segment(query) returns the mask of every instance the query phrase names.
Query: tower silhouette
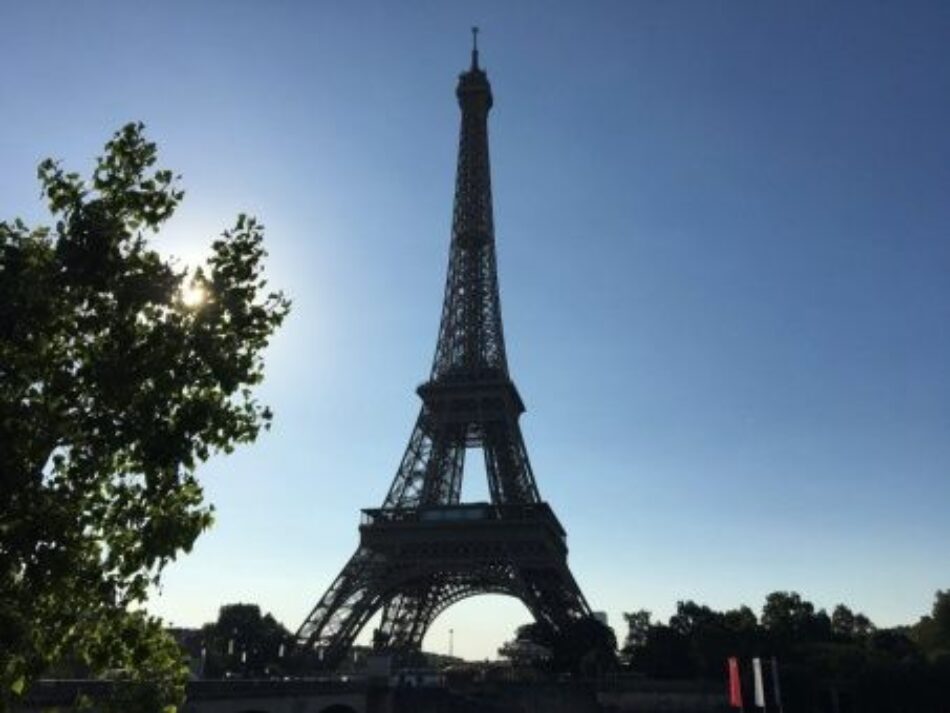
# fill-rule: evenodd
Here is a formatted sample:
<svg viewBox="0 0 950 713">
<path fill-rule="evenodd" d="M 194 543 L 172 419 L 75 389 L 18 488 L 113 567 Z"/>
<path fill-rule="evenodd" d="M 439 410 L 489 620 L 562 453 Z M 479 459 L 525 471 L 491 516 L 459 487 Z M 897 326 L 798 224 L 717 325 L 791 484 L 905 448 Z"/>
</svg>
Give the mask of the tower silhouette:
<svg viewBox="0 0 950 713">
<path fill-rule="evenodd" d="M 456 93 L 462 111 L 449 264 L 437 346 L 429 380 L 416 390 L 423 403 L 405 453 L 381 508 L 363 509 L 359 547 L 296 633 L 299 645 L 319 651 L 325 668 L 340 662 L 357 634 L 375 612 L 382 610 L 381 622 L 373 637 L 374 647 L 398 652 L 418 651 L 428 627 L 443 610 L 463 598 L 484 593 L 501 593 L 519 598 L 537 620 L 557 630 L 591 612 L 567 566 L 566 534 L 549 505 L 541 500 L 518 422 L 525 406 L 509 375 L 503 334 L 496 263 L 487 125 L 493 98 L 487 75 L 478 63 L 477 30 L 473 30 L 472 66 L 460 76 Z M 483 450 L 491 503 L 461 504 L 460 500 L 465 452 L 476 447 Z"/>
</svg>

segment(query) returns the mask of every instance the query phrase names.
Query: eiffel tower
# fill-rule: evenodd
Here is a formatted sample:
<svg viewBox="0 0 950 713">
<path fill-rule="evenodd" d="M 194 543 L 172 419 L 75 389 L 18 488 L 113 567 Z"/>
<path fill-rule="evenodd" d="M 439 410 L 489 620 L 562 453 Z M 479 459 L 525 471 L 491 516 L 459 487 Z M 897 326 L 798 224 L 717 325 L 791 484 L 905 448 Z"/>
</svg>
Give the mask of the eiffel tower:
<svg viewBox="0 0 950 713">
<path fill-rule="evenodd" d="M 382 507 L 362 510 L 359 547 L 296 633 L 299 646 L 318 652 L 322 668 L 333 668 L 345 655 L 354 638 L 375 612 L 382 610 L 381 622 L 373 637 L 374 648 L 402 654 L 418 651 L 428 627 L 442 611 L 463 598 L 484 593 L 508 594 L 522 600 L 535 619 L 557 630 L 591 612 L 568 567 L 565 532 L 548 504 L 541 500 L 518 422 L 526 407 L 509 375 L 503 334 L 496 263 L 487 127 L 487 118 L 494 99 L 485 71 L 478 64 L 477 32 L 474 28 L 471 67 L 460 75 L 456 93 L 462 111 L 450 254 L 437 347 L 429 380 L 416 390 L 423 403 L 406 451 Z M 491 503 L 460 503 L 464 461 L 468 449 L 483 449 Z"/>
</svg>

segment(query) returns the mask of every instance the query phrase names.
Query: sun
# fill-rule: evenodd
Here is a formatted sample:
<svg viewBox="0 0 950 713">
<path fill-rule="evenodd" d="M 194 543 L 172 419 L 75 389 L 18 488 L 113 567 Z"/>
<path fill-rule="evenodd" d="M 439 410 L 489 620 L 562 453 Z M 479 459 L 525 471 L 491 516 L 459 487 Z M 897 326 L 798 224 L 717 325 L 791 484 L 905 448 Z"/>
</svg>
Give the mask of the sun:
<svg viewBox="0 0 950 713">
<path fill-rule="evenodd" d="M 181 294 L 182 303 L 187 307 L 192 308 L 197 308 L 206 302 L 208 297 L 207 292 L 203 286 L 192 281 L 191 283 L 182 287 Z"/>
</svg>

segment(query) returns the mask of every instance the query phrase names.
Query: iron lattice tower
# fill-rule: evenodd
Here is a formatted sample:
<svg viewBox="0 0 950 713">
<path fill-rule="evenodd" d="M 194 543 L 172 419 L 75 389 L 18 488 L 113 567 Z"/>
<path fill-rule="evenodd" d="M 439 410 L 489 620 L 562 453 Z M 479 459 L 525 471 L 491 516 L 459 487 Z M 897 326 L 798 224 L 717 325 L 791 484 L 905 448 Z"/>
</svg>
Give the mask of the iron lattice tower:
<svg viewBox="0 0 950 713">
<path fill-rule="evenodd" d="M 381 624 L 374 634 L 375 647 L 404 653 L 419 649 L 428 627 L 443 610 L 465 597 L 485 593 L 501 593 L 519 597 L 536 619 L 557 629 L 591 612 L 568 568 L 565 533 L 550 507 L 540 498 L 518 421 L 525 408 L 508 371 L 497 278 L 487 124 L 493 99 L 486 73 L 479 67 L 477 45 L 473 46 L 471 68 L 460 76 L 456 92 L 462 111 L 450 254 L 437 346 L 429 380 L 417 389 L 423 404 L 401 463 L 381 508 L 363 510 L 359 548 L 296 633 L 299 645 L 319 651 L 324 667 L 333 667 L 344 655 L 357 634 L 375 612 L 382 610 Z M 491 503 L 460 504 L 465 453 L 472 448 L 483 449 Z"/>
</svg>

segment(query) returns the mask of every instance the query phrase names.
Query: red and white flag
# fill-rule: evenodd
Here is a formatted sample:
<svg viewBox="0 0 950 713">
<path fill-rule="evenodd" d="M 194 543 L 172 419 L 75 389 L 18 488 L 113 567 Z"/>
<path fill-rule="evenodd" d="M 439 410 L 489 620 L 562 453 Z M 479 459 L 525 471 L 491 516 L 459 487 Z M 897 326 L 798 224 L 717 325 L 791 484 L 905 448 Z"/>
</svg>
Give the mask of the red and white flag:
<svg viewBox="0 0 950 713">
<path fill-rule="evenodd" d="M 729 702 L 730 706 L 742 709 L 743 707 L 741 686 L 738 661 L 736 657 L 728 657 L 729 686 Z"/>
</svg>

